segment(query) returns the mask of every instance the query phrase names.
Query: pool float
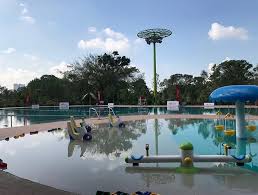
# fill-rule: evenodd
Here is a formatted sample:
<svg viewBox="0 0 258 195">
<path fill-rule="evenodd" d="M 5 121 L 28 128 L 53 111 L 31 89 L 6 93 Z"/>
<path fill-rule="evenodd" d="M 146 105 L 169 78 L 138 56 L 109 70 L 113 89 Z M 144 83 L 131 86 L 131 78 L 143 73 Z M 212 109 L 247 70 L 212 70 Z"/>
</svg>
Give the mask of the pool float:
<svg viewBox="0 0 258 195">
<path fill-rule="evenodd" d="M 228 130 L 224 130 L 224 134 L 228 136 L 234 136 L 236 132 L 237 131 L 230 129 L 226 129 Z"/>
<path fill-rule="evenodd" d="M 84 119 L 82 119 L 82 123 L 81 121 L 80 126 L 77 126 L 73 116 L 70 117 L 70 118 L 72 125 L 76 128 L 74 129 L 80 133 L 90 133 L 91 131 L 91 127 L 87 124 L 86 123 Z"/>
<path fill-rule="evenodd" d="M 224 129 L 224 125 L 217 125 L 216 124 L 215 129 L 219 131 L 223 131 Z"/>
<path fill-rule="evenodd" d="M 68 133 L 70 137 L 70 139 L 75 140 L 83 140 L 83 136 L 85 135 L 85 132 L 80 131 L 79 133 L 78 130 L 76 131 L 75 127 L 74 127 L 72 122 L 67 122 L 67 127 Z"/>
<path fill-rule="evenodd" d="M 119 123 L 118 127 L 121 128 L 125 128 L 125 123 L 121 122 L 122 123 Z"/>
<path fill-rule="evenodd" d="M 118 115 L 114 115 L 117 117 L 117 121 L 115 124 L 115 121 L 112 115 L 109 113 L 108 116 L 109 122 L 109 126 L 112 127 L 116 125 L 116 123 L 118 127 L 121 128 L 125 128 L 125 124 Z"/>
<path fill-rule="evenodd" d="M 254 125 L 248 125 L 247 127 L 246 125 L 247 130 L 252 132 L 256 130 L 256 126 Z"/>
<path fill-rule="evenodd" d="M 90 133 L 92 130 L 91 126 L 87 124 L 85 120 L 83 119 L 85 118 L 82 118 L 82 123 L 81 121 L 80 125 L 83 129 L 84 127 L 84 131 Z"/>
<path fill-rule="evenodd" d="M 84 129 L 76 125 L 76 123 L 73 116 L 71 116 L 70 119 L 70 121 L 74 129 L 77 133 L 81 133 L 81 134 L 85 133 Z"/>
<path fill-rule="evenodd" d="M 88 141 L 92 139 L 92 135 L 88 133 L 85 133 L 84 137 L 83 135 L 83 140 L 87 140 Z"/>
<path fill-rule="evenodd" d="M 85 133 L 84 129 L 83 131 L 81 127 L 77 128 L 75 127 L 73 122 L 67 122 L 67 127 L 68 133 L 70 137 L 70 139 L 75 140 L 86 140 L 88 141 L 92 139 L 92 135 L 88 133 Z"/>
<path fill-rule="evenodd" d="M 125 128 L 125 124 L 117 114 L 117 119 L 119 129 L 120 128 Z"/>
</svg>

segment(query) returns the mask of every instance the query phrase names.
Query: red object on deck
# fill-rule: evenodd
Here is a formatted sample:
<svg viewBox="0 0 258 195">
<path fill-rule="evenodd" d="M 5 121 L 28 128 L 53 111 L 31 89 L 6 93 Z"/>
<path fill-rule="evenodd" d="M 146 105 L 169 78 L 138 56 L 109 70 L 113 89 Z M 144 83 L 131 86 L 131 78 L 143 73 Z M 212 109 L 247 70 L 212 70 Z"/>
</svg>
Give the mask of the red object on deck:
<svg viewBox="0 0 258 195">
<path fill-rule="evenodd" d="M 0 162 L 0 169 L 7 169 L 7 163 Z"/>
</svg>

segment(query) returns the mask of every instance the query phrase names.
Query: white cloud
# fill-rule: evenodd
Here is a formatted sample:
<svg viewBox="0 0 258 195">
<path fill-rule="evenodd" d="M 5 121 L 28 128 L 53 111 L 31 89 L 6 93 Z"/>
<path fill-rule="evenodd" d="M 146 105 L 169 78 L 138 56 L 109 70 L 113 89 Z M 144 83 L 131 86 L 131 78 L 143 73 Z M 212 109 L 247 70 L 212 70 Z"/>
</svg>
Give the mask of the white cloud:
<svg viewBox="0 0 258 195">
<path fill-rule="evenodd" d="M 5 86 L 10 89 L 12 89 L 14 83 L 19 83 L 26 84 L 33 79 L 40 76 L 37 72 L 32 72 L 34 71 L 18 68 L 20 69 L 12 68 L 8 68 L 5 70 L 0 72 L 0 84 L 1 86 Z"/>
<path fill-rule="evenodd" d="M 28 11 L 26 8 L 25 9 L 24 7 L 21 13 L 23 14 L 23 15 L 29 12 Z"/>
<path fill-rule="evenodd" d="M 228 57 L 226 57 L 222 62 L 228 61 L 232 60 Z"/>
<path fill-rule="evenodd" d="M 104 42 L 101 38 L 94 38 L 96 39 L 92 39 L 88 41 L 80 40 L 78 44 L 78 46 L 80 49 L 95 48 L 103 48 L 105 43 Z"/>
<path fill-rule="evenodd" d="M 19 5 L 21 9 L 21 14 L 23 15 L 27 13 L 28 11 L 28 10 L 25 5 L 24 3 L 19 3 Z"/>
<path fill-rule="evenodd" d="M 31 54 L 27 53 L 24 54 L 20 55 L 17 55 L 19 54 L 13 56 L 7 55 L 0 55 L 0 65 L 1 69 L 0 76 L 0 86 L 4 86 L 10 89 L 13 89 L 13 84 L 16 83 L 27 84 L 32 80 L 36 78 L 40 78 L 42 75 L 47 74 L 53 74 L 58 77 L 60 77 L 63 75 L 59 72 L 69 70 L 69 67 L 66 66 L 67 63 L 63 62 L 59 63 L 54 61 L 46 60 L 48 59 L 43 59 Z"/>
<path fill-rule="evenodd" d="M 230 39 L 247 40 L 248 38 L 248 31 L 245 29 L 240 27 L 228 26 L 224 26 L 220 24 L 215 22 L 216 23 L 212 23 L 211 28 L 208 33 L 210 39 L 211 38 L 213 40 Z"/>
<path fill-rule="evenodd" d="M 33 17 L 29 16 L 21 16 L 20 19 L 21 20 L 25 22 L 30 24 L 34 24 L 35 23 L 35 19 Z"/>
<path fill-rule="evenodd" d="M 2 51 L 1 53 L 7 54 L 11 54 L 17 51 L 16 50 L 15 48 L 7 48 L 7 49 Z"/>
<path fill-rule="evenodd" d="M 97 31 L 96 27 L 89 27 L 88 30 L 89 31 L 87 32 L 94 33 Z"/>
<path fill-rule="evenodd" d="M 66 62 L 62 61 L 59 65 L 54 66 L 49 69 L 50 74 L 52 74 L 60 78 L 63 76 L 62 73 L 62 72 L 70 70 L 70 66 L 69 68 L 68 65 Z"/>
<path fill-rule="evenodd" d="M 19 18 L 20 20 L 30 24 L 34 24 L 36 22 L 35 18 L 31 17 L 33 16 L 28 15 L 28 10 L 26 6 L 24 5 L 26 4 L 20 3 L 19 5 L 21 8 L 21 16 Z"/>
<path fill-rule="evenodd" d="M 36 56 L 29 54 L 24 54 L 24 57 L 33 61 L 36 61 L 40 59 Z"/>
<path fill-rule="evenodd" d="M 105 28 L 103 31 L 107 36 L 112 38 L 119 39 L 127 39 L 122 33 L 113 31 L 111 28 Z"/>
<path fill-rule="evenodd" d="M 208 73 L 212 73 L 213 72 L 212 69 L 212 67 L 216 64 L 214 63 L 209 63 L 208 66 Z"/>
<path fill-rule="evenodd" d="M 143 44 L 145 42 L 144 39 L 138 38 L 136 40 L 135 38 L 134 44 Z"/>
<path fill-rule="evenodd" d="M 122 33 L 113 31 L 111 28 L 105 28 L 99 35 L 98 37 L 92 39 L 86 40 L 80 40 L 78 43 L 78 47 L 81 49 L 98 49 L 106 51 L 112 51 L 116 50 L 119 51 L 123 51 L 127 50 L 130 46 L 128 38 L 123 34 Z"/>
<path fill-rule="evenodd" d="M 210 73 L 214 72 L 212 70 L 212 67 L 216 64 L 214 63 L 209 63 L 207 69 L 208 69 L 208 73 L 212 74 Z M 222 61 L 221 63 L 224 62 L 232 60 L 231 58 L 227 57 L 223 60 Z"/>
</svg>

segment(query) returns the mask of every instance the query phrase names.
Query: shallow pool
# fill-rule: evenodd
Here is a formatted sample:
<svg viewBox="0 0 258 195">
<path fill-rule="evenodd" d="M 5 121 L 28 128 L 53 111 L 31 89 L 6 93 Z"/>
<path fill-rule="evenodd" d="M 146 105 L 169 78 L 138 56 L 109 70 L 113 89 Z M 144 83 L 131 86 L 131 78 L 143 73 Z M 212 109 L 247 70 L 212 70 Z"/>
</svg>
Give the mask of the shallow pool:
<svg viewBox="0 0 258 195">
<path fill-rule="evenodd" d="M 68 136 L 66 130 L 59 130 L 52 132 L 41 132 L 35 135 L 26 135 L 17 139 L 12 138 L 8 141 L 0 141 L 0 149 L 1 159 L 8 163 L 8 171 L 20 177 L 65 190 L 89 195 L 94 194 L 98 190 L 115 191 L 119 190 L 129 192 L 140 190 L 146 190 L 155 191 L 165 195 L 172 191 L 177 194 L 206 194 L 212 192 L 229 192 L 226 194 L 243 194 L 243 192 L 250 194 L 258 194 L 258 188 L 256 183 L 258 178 L 258 157 L 255 155 L 258 150 L 258 133 L 256 132 L 248 135 L 255 139 L 244 141 L 239 141 L 232 137 L 225 137 L 214 130 L 215 121 L 211 120 L 161 120 L 152 120 L 132 122 L 128 123 L 126 129 L 110 128 L 103 126 L 95 127 L 93 134 L 93 139 L 89 142 L 71 141 Z M 229 143 L 233 148 L 230 154 L 242 154 L 244 153 L 253 155 L 253 161 L 242 168 L 237 167 L 233 164 L 224 164 L 212 163 L 196 164 L 196 166 L 201 167 L 200 173 L 193 175 L 177 174 L 174 169 L 179 164 L 159 164 L 141 165 L 141 167 L 152 167 L 150 168 L 134 169 L 129 165 L 124 162 L 125 157 L 134 154 L 145 154 L 145 144 L 150 144 L 150 154 L 179 154 L 178 146 L 185 141 L 193 142 L 195 154 L 223 154 L 223 150 L 222 143 Z M 253 122 L 256 126 L 258 122 Z"/>
</svg>

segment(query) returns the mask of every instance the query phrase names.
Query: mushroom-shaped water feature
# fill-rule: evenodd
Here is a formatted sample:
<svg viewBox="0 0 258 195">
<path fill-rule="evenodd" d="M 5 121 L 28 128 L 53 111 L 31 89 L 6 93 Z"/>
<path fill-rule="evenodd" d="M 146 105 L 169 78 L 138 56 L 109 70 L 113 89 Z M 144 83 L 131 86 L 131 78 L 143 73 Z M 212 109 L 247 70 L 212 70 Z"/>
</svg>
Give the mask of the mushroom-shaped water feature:
<svg viewBox="0 0 258 195">
<path fill-rule="evenodd" d="M 221 87 L 213 91 L 210 95 L 209 99 L 213 102 L 220 103 L 218 102 L 231 103 L 235 103 L 236 107 L 236 137 L 240 139 L 246 139 L 245 120 L 245 102 L 255 102 L 258 98 L 258 86 L 254 85 L 229 85 L 231 86 L 227 86 Z"/>
</svg>

